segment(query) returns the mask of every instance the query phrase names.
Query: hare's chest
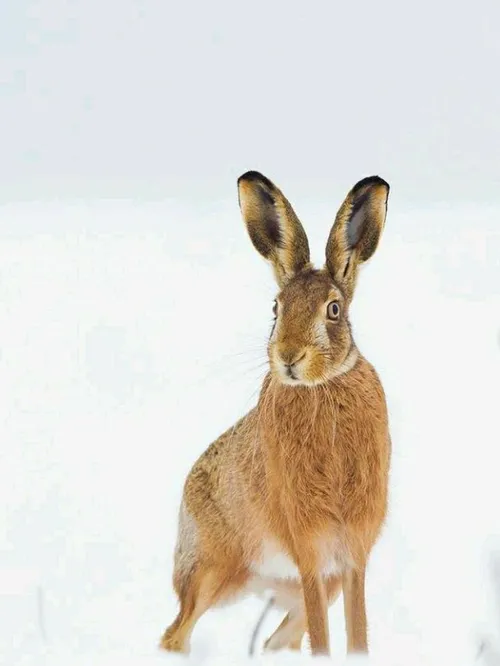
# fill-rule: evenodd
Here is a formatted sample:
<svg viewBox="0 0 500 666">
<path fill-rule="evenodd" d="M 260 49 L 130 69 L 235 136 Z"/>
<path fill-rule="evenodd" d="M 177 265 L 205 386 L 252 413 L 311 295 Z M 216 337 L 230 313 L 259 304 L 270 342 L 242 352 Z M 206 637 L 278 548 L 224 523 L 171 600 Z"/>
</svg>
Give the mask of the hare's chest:
<svg viewBox="0 0 500 666">
<path fill-rule="evenodd" d="M 297 565 L 277 540 L 267 537 L 262 540 L 259 550 L 251 563 L 251 568 L 254 573 L 265 579 L 299 579 L 300 575 Z M 316 539 L 315 548 L 319 570 L 323 576 L 338 576 L 351 566 L 351 558 L 336 536 L 326 535 Z"/>
</svg>

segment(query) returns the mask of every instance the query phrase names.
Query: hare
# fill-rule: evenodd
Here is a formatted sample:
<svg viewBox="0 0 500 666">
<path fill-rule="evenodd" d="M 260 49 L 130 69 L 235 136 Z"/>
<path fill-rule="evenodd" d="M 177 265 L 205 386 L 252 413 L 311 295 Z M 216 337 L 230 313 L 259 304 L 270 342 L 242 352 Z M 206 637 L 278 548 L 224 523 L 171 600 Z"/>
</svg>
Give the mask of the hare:
<svg viewBox="0 0 500 666">
<path fill-rule="evenodd" d="M 180 602 L 180 613 L 161 638 L 161 648 L 188 653 L 191 633 L 199 617 L 211 607 L 272 589 L 276 604 L 286 612 L 284 620 L 265 644 L 265 649 L 300 649 L 303 634 L 308 632 L 312 654 L 329 654 L 328 606 L 343 592 L 348 652 L 368 652 L 364 586 L 367 560 L 386 517 L 391 448 L 385 394 L 375 370 L 358 350 L 353 339 L 348 314 L 360 265 L 374 254 L 385 223 L 389 185 L 377 176 L 363 179 L 349 192 L 337 215 L 326 245 L 326 265 L 320 270 L 311 265 L 307 235 L 289 202 L 274 184 L 258 172 L 250 171 L 238 178 L 239 204 L 251 241 L 259 253 L 271 263 L 279 289 L 274 305 L 274 323 L 268 344 L 269 370 L 263 382 L 256 407 L 216 440 L 199 458 L 186 479 L 179 516 L 178 540 L 175 551 L 173 583 Z"/>
</svg>

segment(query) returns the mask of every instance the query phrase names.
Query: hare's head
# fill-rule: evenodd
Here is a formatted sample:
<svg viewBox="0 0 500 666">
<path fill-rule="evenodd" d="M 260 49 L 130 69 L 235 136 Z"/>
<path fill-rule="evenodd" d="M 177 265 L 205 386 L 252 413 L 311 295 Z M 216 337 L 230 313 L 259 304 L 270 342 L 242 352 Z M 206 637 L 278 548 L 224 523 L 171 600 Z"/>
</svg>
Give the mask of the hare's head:
<svg viewBox="0 0 500 666">
<path fill-rule="evenodd" d="M 326 246 L 326 263 L 323 269 L 316 269 L 311 265 L 308 241 L 305 231 L 287 199 L 273 183 L 257 172 L 247 172 L 238 179 L 239 198 L 242 214 L 253 245 L 272 265 L 280 289 L 274 304 L 275 320 L 268 347 L 271 370 L 283 383 L 294 385 L 318 385 L 350 369 L 356 361 L 357 352 L 352 339 L 348 316 L 348 308 L 353 296 L 359 266 L 374 254 L 385 222 L 389 185 L 377 176 L 363 179 L 354 186 L 339 209 Z"/>
</svg>

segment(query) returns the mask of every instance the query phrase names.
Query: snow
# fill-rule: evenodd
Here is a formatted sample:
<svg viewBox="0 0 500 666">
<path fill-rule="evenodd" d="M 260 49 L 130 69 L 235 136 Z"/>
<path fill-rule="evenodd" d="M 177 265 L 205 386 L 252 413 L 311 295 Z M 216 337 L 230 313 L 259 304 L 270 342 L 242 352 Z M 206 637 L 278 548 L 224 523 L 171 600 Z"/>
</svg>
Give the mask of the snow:
<svg viewBox="0 0 500 666">
<path fill-rule="evenodd" d="M 10 204 L 0 208 L 0 431 L 2 450 L 0 477 L 0 663 L 43 666 L 184 663 L 182 658 L 156 652 L 158 638 L 177 610 L 170 579 L 178 507 L 183 481 L 191 464 L 207 444 L 254 403 L 265 368 L 265 348 L 274 291 L 272 276 L 246 237 L 235 200 L 209 207 L 170 201 L 151 204 L 126 202 Z M 498 470 L 500 370 L 500 209 L 479 206 L 409 210 L 392 204 L 379 251 L 362 273 L 351 316 L 357 343 L 381 374 L 389 402 L 393 439 L 390 515 L 383 536 L 374 551 L 368 572 L 367 594 L 372 664 L 473 664 L 484 639 L 481 663 L 494 664 L 499 652 L 500 621 L 491 563 L 500 549 Z M 200 620 L 193 636 L 192 664 L 243 664 L 262 602 L 249 598 L 231 607 L 210 612 Z M 324 245 L 336 206 L 304 201 L 300 210 L 318 264 L 322 261 Z M 343 663 L 345 639 L 341 603 L 330 610 L 333 663 Z M 259 656 L 251 663 L 300 664 L 309 659 L 304 653 Z M 260 642 L 280 619 L 273 610 L 265 623 Z"/>
</svg>

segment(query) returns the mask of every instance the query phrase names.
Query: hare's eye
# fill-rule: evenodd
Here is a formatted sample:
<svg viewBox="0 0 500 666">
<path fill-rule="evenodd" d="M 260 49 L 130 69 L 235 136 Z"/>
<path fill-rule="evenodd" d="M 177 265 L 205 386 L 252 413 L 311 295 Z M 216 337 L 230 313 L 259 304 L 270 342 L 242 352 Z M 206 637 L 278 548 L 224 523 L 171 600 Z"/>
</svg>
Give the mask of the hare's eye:
<svg viewBox="0 0 500 666">
<path fill-rule="evenodd" d="M 273 309 L 272 310 L 275 317 L 277 316 L 278 306 L 277 301 L 274 301 L 273 305 Z"/>
<path fill-rule="evenodd" d="M 327 309 L 327 315 L 329 319 L 334 320 L 338 318 L 340 313 L 340 307 L 338 302 L 337 301 L 333 301 L 328 304 Z"/>
</svg>

